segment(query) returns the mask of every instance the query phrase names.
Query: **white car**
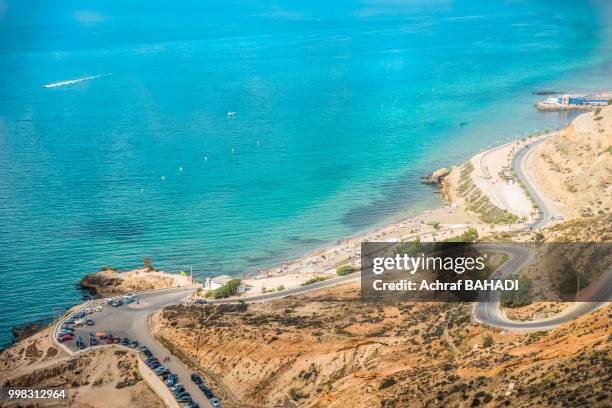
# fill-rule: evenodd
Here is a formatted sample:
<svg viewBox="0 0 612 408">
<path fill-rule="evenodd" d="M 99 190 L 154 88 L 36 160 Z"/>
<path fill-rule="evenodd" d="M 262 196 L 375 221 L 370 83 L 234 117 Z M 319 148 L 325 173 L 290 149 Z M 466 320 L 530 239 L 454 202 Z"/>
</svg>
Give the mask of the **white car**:
<svg viewBox="0 0 612 408">
<path fill-rule="evenodd" d="M 78 327 L 83 326 L 85 322 L 84 319 L 78 319 L 74 321 L 74 325 Z"/>
<path fill-rule="evenodd" d="M 85 308 L 83 311 L 84 313 L 89 314 L 93 313 L 92 309 L 90 308 Z"/>
<path fill-rule="evenodd" d="M 218 408 L 216 407 L 221 407 L 221 405 L 220 401 L 216 398 L 211 398 L 210 401 L 213 406 L 213 407 Z"/>
<path fill-rule="evenodd" d="M 100 305 L 99 305 L 94 309 L 96 313 L 97 312 L 101 312 L 103 309 L 104 308 Z"/>
</svg>

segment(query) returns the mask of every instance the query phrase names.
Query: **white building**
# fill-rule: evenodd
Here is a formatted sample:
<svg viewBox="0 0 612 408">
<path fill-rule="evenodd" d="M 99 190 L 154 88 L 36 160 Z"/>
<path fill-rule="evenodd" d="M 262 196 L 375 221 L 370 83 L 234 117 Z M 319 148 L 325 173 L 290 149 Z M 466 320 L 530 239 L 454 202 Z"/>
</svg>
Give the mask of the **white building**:
<svg viewBox="0 0 612 408">
<path fill-rule="evenodd" d="M 221 287 L 229 282 L 232 278 L 231 276 L 226 275 L 222 275 L 217 277 L 211 278 L 206 278 L 204 285 L 204 289 L 209 290 L 214 290 Z"/>
</svg>

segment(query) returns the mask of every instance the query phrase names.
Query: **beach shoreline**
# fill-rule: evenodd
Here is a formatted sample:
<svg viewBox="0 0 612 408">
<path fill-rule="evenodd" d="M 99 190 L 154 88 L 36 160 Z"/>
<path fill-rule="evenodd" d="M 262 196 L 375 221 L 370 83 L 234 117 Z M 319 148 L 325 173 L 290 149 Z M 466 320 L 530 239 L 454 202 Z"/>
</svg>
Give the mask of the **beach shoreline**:
<svg viewBox="0 0 612 408">
<path fill-rule="evenodd" d="M 478 215 L 467 209 L 465 203 L 456 195 L 457 185 L 456 177 L 460 167 L 468 163 L 480 161 L 483 156 L 490 155 L 496 160 L 502 156 L 507 155 L 509 148 L 513 153 L 515 147 L 557 135 L 566 129 L 561 129 L 554 132 L 532 135 L 507 142 L 479 152 L 460 165 L 453 165 L 450 171 L 436 187 L 441 195 L 445 205 L 423 210 L 414 210 L 414 215 L 386 222 L 379 226 L 371 226 L 348 237 L 339 238 L 336 242 L 312 250 L 269 268 L 257 270 L 253 273 L 244 273 L 243 283 L 248 289 L 238 296 L 244 297 L 288 289 L 302 285 L 314 277 L 330 278 L 336 276 L 336 267 L 344 265 L 349 265 L 359 269 L 359 247 L 363 241 L 386 241 L 393 242 L 410 240 L 418 237 L 422 240 L 438 241 L 459 235 L 469 228 L 476 228 L 480 237 L 502 231 L 510 231 L 522 229 L 535 218 L 533 213 L 530 217 L 525 216 L 526 208 L 532 206 L 531 200 L 527 194 L 522 194 L 519 185 L 512 190 L 514 202 L 524 200 L 518 205 L 522 211 L 515 224 L 499 223 L 494 226 L 480 219 Z M 508 210 L 508 203 L 495 203 L 501 206 Z M 485 194 L 495 193 L 493 185 Z M 487 190 L 479 185 L 482 190 Z"/>
<path fill-rule="evenodd" d="M 243 278 L 244 287 L 248 289 L 240 294 L 238 298 L 299 287 L 313 278 L 327 279 L 336 277 L 336 267 L 343 265 L 351 265 L 357 269 L 359 265 L 359 248 L 363 241 L 404 241 L 418 237 L 422 240 L 442 240 L 461 234 L 469 228 L 476 228 L 481 237 L 496 232 L 523 228 L 524 224 L 507 225 L 500 224 L 492 228 L 475 214 L 465 209 L 465 205 L 453 192 L 456 188 L 456 176 L 460 167 L 465 164 L 476 161 L 481 157 L 521 142 L 523 138 L 508 142 L 483 150 L 466 160 L 463 164 L 449 166 L 450 171 L 441 181 L 432 187 L 432 194 L 440 194 L 443 205 L 433 208 L 418 210 L 403 209 L 400 213 L 409 214 L 366 227 L 349 236 L 339 237 L 335 242 L 331 242 L 280 263 L 276 263 L 269 268 L 265 268 L 231 276 L 237 278 Z M 143 277 L 147 275 L 142 268 L 133 268 L 122 271 L 106 270 L 86 274 L 79 282 L 81 289 L 97 288 L 91 292 L 96 298 L 133 292 L 144 292 L 148 289 L 156 289 L 155 285 L 145 285 L 138 291 L 134 286 L 134 273 Z M 155 270 L 150 274 L 161 280 L 172 281 L 169 288 L 189 278 L 175 273 Z M 83 285 L 92 278 L 105 280 L 91 285 Z M 126 282 L 119 282 L 113 287 L 113 278 L 124 277 Z M 205 292 L 192 295 L 192 300 L 203 296 Z M 4 347 L 9 347 L 17 341 L 14 339 Z M 112 273 L 112 277 L 102 275 Z M 553 136 L 555 132 L 545 136 Z M 126 285 L 127 280 L 132 282 Z M 45 329 L 45 324 L 40 329 Z"/>
</svg>

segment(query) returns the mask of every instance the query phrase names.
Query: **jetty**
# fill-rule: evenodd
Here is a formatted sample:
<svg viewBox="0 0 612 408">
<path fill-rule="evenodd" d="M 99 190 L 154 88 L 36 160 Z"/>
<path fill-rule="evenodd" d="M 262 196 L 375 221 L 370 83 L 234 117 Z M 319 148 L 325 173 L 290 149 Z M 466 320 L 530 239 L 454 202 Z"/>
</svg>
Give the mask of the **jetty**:
<svg viewBox="0 0 612 408">
<path fill-rule="evenodd" d="M 610 105 L 612 102 L 612 92 L 610 93 L 606 93 L 591 95 L 566 94 L 553 97 L 549 97 L 540 101 L 536 105 L 537 109 L 541 111 L 575 110 L 589 110 Z"/>
</svg>

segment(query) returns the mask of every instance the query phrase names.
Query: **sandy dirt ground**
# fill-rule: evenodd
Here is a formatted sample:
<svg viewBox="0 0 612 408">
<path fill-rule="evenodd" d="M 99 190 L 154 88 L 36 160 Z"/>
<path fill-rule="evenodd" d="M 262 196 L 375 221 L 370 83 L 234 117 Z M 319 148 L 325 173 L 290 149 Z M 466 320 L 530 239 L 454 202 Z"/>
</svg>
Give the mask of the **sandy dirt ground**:
<svg viewBox="0 0 612 408">
<path fill-rule="evenodd" d="M 155 332 L 192 364 L 196 364 L 206 383 L 211 384 L 223 398 L 226 407 L 265 407 L 274 406 L 337 407 L 513 406 L 520 407 L 547 406 L 597 406 L 598 401 L 610 401 L 610 385 L 604 380 L 611 352 L 608 331 L 610 309 L 602 310 L 547 333 L 519 335 L 488 328 L 472 322 L 470 305 L 461 303 L 439 304 L 418 303 L 370 304 L 359 300 L 359 283 L 355 282 L 302 295 L 257 304 L 206 306 L 203 321 L 201 309 L 195 306 L 173 306 L 165 309 L 155 323 Z"/>
<path fill-rule="evenodd" d="M 610 213 L 612 206 L 612 105 L 599 111 L 582 114 L 573 121 L 568 128 L 555 137 L 538 146 L 527 162 L 528 169 L 534 174 L 536 181 L 545 195 L 553 201 L 559 212 L 567 218 L 588 217 Z"/>
<path fill-rule="evenodd" d="M 524 217 L 531 219 L 532 207 L 532 202 L 520 185 L 512 180 L 504 178 L 504 174 L 511 175 L 511 161 L 515 151 L 524 145 L 524 141 L 518 140 L 490 150 L 481 153 L 473 157 L 471 160 L 475 170 L 472 174 L 472 180 L 491 201 L 496 206 L 518 216 L 519 218 Z M 530 143 L 539 139 L 537 138 L 530 138 Z"/>
<path fill-rule="evenodd" d="M 102 408 L 144 407 L 161 408 L 165 405 L 140 377 L 137 366 L 137 361 L 134 354 L 118 348 L 106 348 L 89 351 L 76 357 L 71 357 L 54 343 L 52 337 L 52 328 L 48 328 L 17 343 L 0 354 L 0 384 L 16 388 L 47 388 L 68 389 L 68 399 L 62 400 L 37 401 L 37 405 L 6 401 L 2 403 L 2 407 L 22 407 L 29 406 L 52 407 Z"/>
</svg>

